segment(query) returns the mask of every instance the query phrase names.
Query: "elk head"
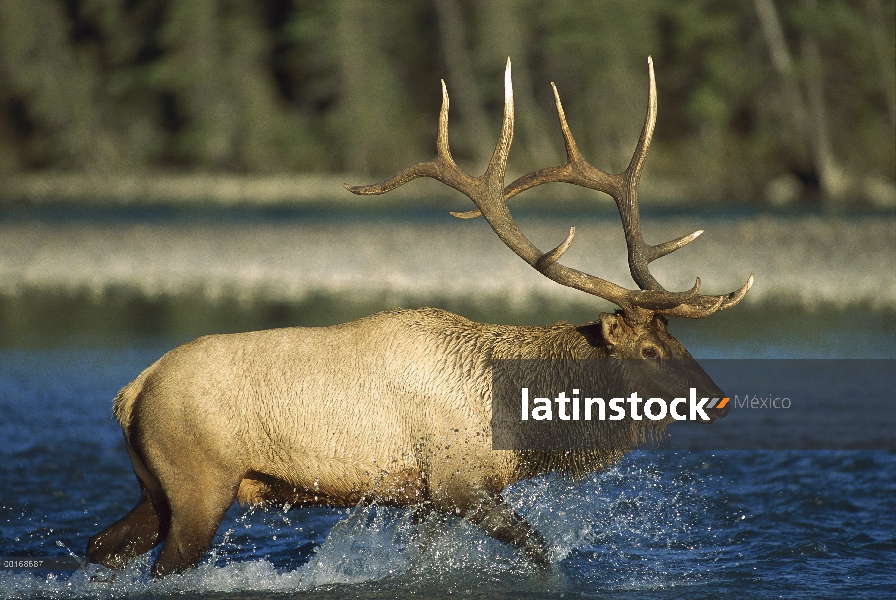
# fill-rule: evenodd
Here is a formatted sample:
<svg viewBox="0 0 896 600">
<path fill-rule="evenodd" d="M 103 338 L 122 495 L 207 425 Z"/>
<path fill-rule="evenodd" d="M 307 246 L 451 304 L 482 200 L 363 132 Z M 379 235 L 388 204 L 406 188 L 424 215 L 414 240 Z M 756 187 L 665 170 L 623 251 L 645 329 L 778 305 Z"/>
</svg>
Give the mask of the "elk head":
<svg viewBox="0 0 896 600">
<path fill-rule="evenodd" d="M 437 143 L 437 156 L 432 160 L 411 166 L 386 181 L 368 186 L 344 186 L 353 193 L 363 195 L 383 194 L 418 177 L 434 178 L 468 196 L 476 204 L 477 210 L 449 213 L 458 218 L 467 219 L 483 216 L 501 240 L 528 264 L 553 281 L 605 299 L 621 307 L 615 314 L 602 314 L 600 319 L 603 341 L 610 356 L 621 358 L 661 358 L 693 360 L 681 344 L 665 330 L 668 316 L 701 318 L 733 306 L 742 299 L 753 283 L 752 274 L 740 289 L 725 295 L 701 295 L 699 277 L 691 289 L 683 292 L 669 292 L 649 273 L 648 264 L 686 245 L 702 234 L 702 230 L 656 245 L 647 244 L 642 237 L 638 201 L 638 185 L 656 123 L 657 97 L 652 59 L 648 57 L 649 97 L 646 120 L 631 161 L 623 173 L 611 174 L 594 167 L 583 158 L 569 129 L 556 86 L 552 83 L 558 115 L 567 153 L 566 164 L 537 170 L 520 177 L 505 187 L 504 180 L 507 160 L 513 135 L 514 115 L 510 59 L 505 69 L 505 102 L 502 128 L 496 148 L 485 173 L 479 177 L 471 177 L 458 168 L 450 154 L 447 131 L 449 100 L 444 80 Z M 541 252 L 520 230 L 509 212 L 507 201 L 525 190 L 548 182 L 565 182 L 607 193 L 616 201 L 625 234 L 631 275 L 640 290 L 630 290 L 595 276 L 562 265 L 558 261 L 574 240 L 575 227 L 571 227 L 565 240 L 549 252 Z"/>
</svg>

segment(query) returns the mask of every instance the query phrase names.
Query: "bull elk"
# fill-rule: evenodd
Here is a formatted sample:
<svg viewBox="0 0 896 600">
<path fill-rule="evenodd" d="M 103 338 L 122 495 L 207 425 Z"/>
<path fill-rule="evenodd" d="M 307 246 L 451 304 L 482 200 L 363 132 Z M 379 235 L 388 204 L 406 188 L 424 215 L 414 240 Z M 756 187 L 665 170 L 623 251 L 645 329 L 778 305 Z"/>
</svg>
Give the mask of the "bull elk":
<svg viewBox="0 0 896 600">
<path fill-rule="evenodd" d="M 563 358 L 596 360 L 601 367 L 644 387 L 668 391 L 681 383 L 684 371 L 703 396 L 723 394 L 666 327 L 668 316 L 699 318 L 736 305 L 752 285 L 753 275 L 740 290 L 721 296 L 699 295 L 700 279 L 688 292 L 667 292 L 648 271 L 648 264 L 694 240 L 701 231 L 658 245 L 645 244 L 640 231 L 638 183 L 654 129 L 657 103 L 652 61 L 648 60 L 650 85 L 646 122 L 627 170 L 617 175 L 604 172 L 584 161 L 569 130 L 556 88 L 553 92 L 568 156 L 565 165 L 533 171 L 504 187 L 505 168 L 513 134 L 514 110 L 509 59 L 505 74 L 505 103 L 500 138 L 484 175 L 474 178 L 459 170 L 451 156 L 447 141 L 448 94 L 443 80 L 436 159 L 412 166 L 380 184 L 346 188 L 357 195 L 383 194 L 417 177 L 432 177 L 470 197 L 478 210 L 451 214 L 462 219 L 483 216 L 501 240 L 532 267 L 555 282 L 606 299 L 620 308 L 589 323 L 526 327 L 477 323 L 439 309 L 391 310 L 345 324 L 318 328 L 291 328 L 203 337 L 169 351 L 119 392 L 113 404 L 142 493 L 134 509 L 89 541 L 88 560 L 116 569 L 164 541 L 152 572 L 157 577 L 195 567 L 210 547 L 219 524 L 232 503 L 351 506 L 363 501 L 405 506 L 417 505 L 462 515 L 490 535 L 521 550 L 537 564 L 548 564 L 549 554 L 543 537 L 500 499 L 505 486 L 544 472 L 584 473 L 602 469 L 632 447 L 632 440 L 619 440 L 600 450 L 572 452 L 493 451 L 490 437 L 491 365 L 495 359 Z M 604 192 L 615 198 L 624 228 L 631 274 L 640 289 L 631 290 L 557 262 L 572 243 L 575 229 L 554 249 L 543 253 L 518 229 L 506 202 L 524 190 L 549 182 L 566 182 Z M 623 359 L 634 359 L 645 368 L 622 370 Z M 727 409 L 712 413 L 712 419 L 723 416 Z"/>
</svg>

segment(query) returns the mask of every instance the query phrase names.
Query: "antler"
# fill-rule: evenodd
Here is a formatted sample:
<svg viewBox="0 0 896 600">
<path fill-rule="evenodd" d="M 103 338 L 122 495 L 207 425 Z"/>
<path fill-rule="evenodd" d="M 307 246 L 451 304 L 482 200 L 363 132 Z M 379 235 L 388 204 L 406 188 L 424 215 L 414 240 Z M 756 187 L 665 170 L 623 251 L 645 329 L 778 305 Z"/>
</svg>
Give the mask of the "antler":
<svg viewBox="0 0 896 600">
<path fill-rule="evenodd" d="M 417 177 L 431 177 L 463 193 L 473 201 L 478 210 L 451 214 L 459 219 L 483 216 L 502 241 L 526 262 L 555 282 L 598 296 L 618 305 L 631 317 L 640 309 L 675 316 L 698 318 L 735 305 L 752 286 L 753 275 L 741 289 L 724 296 L 698 295 L 700 284 L 699 277 L 691 291 L 671 292 L 664 289 L 649 272 L 648 263 L 682 247 L 700 235 L 701 231 L 658 245 L 646 245 L 641 234 L 637 188 L 655 125 L 657 101 L 652 59 L 648 59 L 650 78 L 650 93 L 647 118 L 634 154 L 627 169 L 621 174 L 609 174 L 590 165 L 581 155 L 569 130 L 556 87 L 552 84 L 567 151 L 567 162 L 561 166 L 541 169 L 520 177 L 505 188 L 504 175 L 513 134 L 514 116 L 510 59 L 505 74 L 505 102 L 503 122 L 497 146 L 484 175 L 474 178 L 462 172 L 452 159 L 448 144 L 447 130 L 449 99 L 444 79 L 442 83 L 443 104 L 440 112 L 436 159 L 410 167 L 382 183 L 365 186 L 345 186 L 350 192 L 361 195 L 383 194 Z M 629 290 L 595 276 L 561 265 L 557 261 L 572 243 L 576 228 L 572 226 L 566 240 L 551 251 L 543 253 L 520 231 L 510 214 L 506 202 L 513 196 L 532 187 L 549 182 L 567 182 L 608 193 L 617 203 L 626 237 L 631 275 L 641 290 Z"/>
</svg>

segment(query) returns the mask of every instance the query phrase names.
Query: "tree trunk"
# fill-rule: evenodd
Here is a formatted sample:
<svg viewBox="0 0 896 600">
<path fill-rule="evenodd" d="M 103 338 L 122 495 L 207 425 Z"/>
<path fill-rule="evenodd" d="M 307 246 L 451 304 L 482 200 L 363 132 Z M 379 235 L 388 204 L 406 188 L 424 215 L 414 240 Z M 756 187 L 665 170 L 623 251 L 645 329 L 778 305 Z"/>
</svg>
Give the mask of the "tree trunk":
<svg viewBox="0 0 896 600">
<path fill-rule="evenodd" d="M 797 145 L 795 149 L 799 158 L 809 162 L 819 181 L 821 198 L 830 202 L 842 199 L 847 190 L 846 174 L 836 161 L 830 148 L 823 91 L 823 69 L 816 41 L 810 34 L 804 32 L 802 40 L 802 51 L 808 74 L 804 82 L 806 96 L 800 88 L 800 83 L 793 66 L 793 59 L 787 46 L 778 12 L 772 0 L 753 0 L 769 50 L 772 64 L 779 77 L 784 88 L 785 97 L 793 122 L 793 138 Z M 815 0 L 803 0 L 803 4 L 814 11 Z"/>
<path fill-rule="evenodd" d="M 544 113 L 536 102 L 531 74 L 528 64 L 529 50 L 532 46 L 531 33 L 526 17 L 520 13 L 525 4 L 515 0 L 484 0 L 478 4 L 481 23 L 488 24 L 482 36 L 482 44 L 487 50 L 481 53 L 488 58 L 494 55 L 496 62 L 511 56 L 517 119 L 520 134 L 518 138 L 530 164 L 527 168 L 539 168 L 557 162 L 557 155 L 550 150 L 561 148 L 559 136 L 552 138 L 546 132 Z"/>
<path fill-rule="evenodd" d="M 457 147 L 477 163 L 477 167 L 486 164 L 490 157 L 492 149 L 487 141 L 489 137 L 485 133 L 490 130 L 468 50 L 462 12 L 457 0 L 435 0 L 442 51 L 448 72 L 448 88 L 450 97 L 455 100 L 459 115 L 458 128 L 462 134 Z"/>
</svg>

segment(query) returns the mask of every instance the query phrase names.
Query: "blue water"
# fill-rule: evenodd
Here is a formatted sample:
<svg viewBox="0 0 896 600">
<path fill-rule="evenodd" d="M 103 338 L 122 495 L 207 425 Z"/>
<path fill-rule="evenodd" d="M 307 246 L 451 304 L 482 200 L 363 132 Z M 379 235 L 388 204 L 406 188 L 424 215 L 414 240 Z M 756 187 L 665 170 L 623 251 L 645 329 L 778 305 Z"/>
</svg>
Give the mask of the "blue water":
<svg viewBox="0 0 896 600">
<path fill-rule="evenodd" d="M 371 507 L 255 512 L 233 507 L 220 528 L 211 554 L 197 570 L 156 582 L 149 577 L 152 556 L 146 555 L 118 574 L 98 566 L 75 572 L 0 571 L 0 598 L 184 597 L 385 597 L 580 598 L 633 597 L 682 598 L 749 597 L 880 598 L 896 594 L 896 454 L 882 451 L 776 451 L 682 452 L 636 451 L 610 470 L 575 483 L 547 476 L 506 489 L 504 498 L 547 537 L 555 563 L 550 573 L 538 574 L 520 555 L 457 518 L 414 525 L 410 511 Z M 111 400 L 116 391 L 171 346 L 157 341 L 132 348 L 4 349 L 0 357 L 0 556 L 59 556 L 84 553 L 88 538 L 122 516 L 137 501 L 138 487 L 123 446 L 120 429 L 111 416 Z M 870 347 L 891 348 L 892 331 L 881 331 Z M 425 536 L 428 550 L 420 554 L 418 541 Z M 786 353 L 789 341 L 776 346 Z"/>
</svg>

